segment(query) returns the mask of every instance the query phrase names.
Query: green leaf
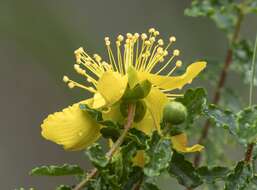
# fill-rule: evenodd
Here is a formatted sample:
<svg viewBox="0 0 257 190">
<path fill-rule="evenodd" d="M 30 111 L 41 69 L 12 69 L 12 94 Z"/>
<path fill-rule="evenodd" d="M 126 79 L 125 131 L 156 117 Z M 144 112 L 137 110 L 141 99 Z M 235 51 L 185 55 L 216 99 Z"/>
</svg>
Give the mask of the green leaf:
<svg viewBox="0 0 257 190">
<path fill-rule="evenodd" d="M 213 121 L 216 127 L 221 127 L 229 130 L 231 134 L 236 135 L 236 126 L 237 128 L 236 121 L 236 117 L 234 113 L 228 110 L 223 110 L 225 109 L 220 108 L 213 104 L 212 104 L 208 106 L 208 107 L 204 112 L 207 117 Z"/>
<path fill-rule="evenodd" d="M 234 29 L 236 25 L 238 16 L 240 14 L 239 12 L 240 4 L 232 0 L 224 0 L 220 1 L 214 0 L 193 0 L 190 8 L 185 9 L 185 15 L 193 17 L 207 17 L 214 21 L 216 23 L 217 27 L 223 30 L 230 36 Z"/>
<path fill-rule="evenodd" d="M 149 138 L 145 133 L 141 131 L 136 129 L 137 128 L 133 128 L 129 130 L 129 134 L 128 132 L 126 139 L 125 137 L 125 142 L 127 141 L 131 141 L 135 142 L 139 149 L 146 149 L 147 145 L 147 141 Z"/>
<path fill-rule="evenodd" d="M 30 175 L 37 176 L 57 176 L 74 175 L 80 175 L 84 173 L 84 172 L 80 167 L 76 165 L 65 164 L 61 166 L 52 165 L 48 166 L 43 166 L 37 167 L 31 170 Z"/>
<path fill-rule="evenodd" d="M 238 127 L 237 132 L 240 139 L 246 143 L 255 143 L 257 140 L 257 105 L 254 105 L 254 106 L 246 108 L 238 113 L 237 116 L 238 120 Z"/>
<path fill-rule="evenodd" d="M 146 182 L 144 184 L 143 182 L 142 189 L 143 190 L 159 190 L 159 188 L 157 187 L 158 186 L 152 183 Z"/>
<path fill-rule="evenodd" d="M 185 159 L 183 155 L 178 153 L 174 151 L 171 162 L 170 163 L 169 172 L 172 176 L 176 177 L 179 183 L 180 184 L 188 188 L 195 188 L 202 184 L 203 183 L 198 173 L 194 167 L 193 167 L 192 163 L 186 160 Z"/>
<path fill-rule="evenodd" d="M 244 161 L 240 161 L 235 168 L 231 174 L 227 177 L 225 186 L 225 190 L 242 190 L 246 189 L 246 188 L 250 182 L 253 175 L 251 166 L 249 164 L 245 164 L 245 162 Z"/>
<path fill-rule="evenodd" d="M 68 186 L 64 185 L 61 185 L 57 187 L 56 190 L 72 190 L 72 188 Z"/>
<path fill-rule="evenodd" d="M 153 131 L 152 137 L 149 143 L 149 147 L 145 154 L 146 158 L 146 164 L 144 168 L 144 171 L 145 175 L 150 176 L 148 177 L 158 176 L 162 173 L 161 172 L 167 168 L 168 168 L 169 164 L 170 161 L 172 156 L 172 152 L 171 148 L 170 139 L 164 139 L 159 135 L 157 131 L 155 131 L 154 133 Z"/>
<path fill-rule="evenodd" d="M 105 122 L 109 122 L 110 121 L 107 121 L 103 122 L 99 122 L 103 125 L 107 126 L 108 127 L 104 127 L 100 129 L 100 132 L 104 138 L 108 139 L 112 139 L 114 143 L 118 138 L 119 138 L 121 134 L 121 130 L 118 125 L 113 124 L 115 123 L 110 122 L 109 125 Z"/>
<path fill-rule="evenodd" d="M 197 116 L 201 115 L 206 106 L 207 98 L 207 96 L 205 90 L 202 88 L 199 88 L 195 89 L 188 89 L 185 93 L 183 98 L 178 98 L 175 100 L 180 102 L 185 106 L 186 106 L 188 112 L 187 121 L 186 120 L 187 125 L 191 125 L 194 121 L 194 120 Z"/>
<path fill-rule="evenodd" d="M 128 179 L 125 184 L 123 188 L 123 190 L 125 190 L 132 189 L 135 184 L 140 180 L 141 180 L 142 176 L 143 176 L 143 172 L 141 167 L 133 167 L 133 169 L 128 178 Z"/>
<path fill-rule="evenodd" d="M 94 143 L 94 144 L 90 146 L 86 152 L 86 153 L 90 160 L 96 167 L 100 167 L 102 168 L 106 166 L 107 166 L 108 162 L 109 162 L 108 159 L 103 151 L 102 147 L 97 143 Z"/>
<path fill-rule="evenodd" d="M 228 168 L 224 167 L 219 167 L 219 166 L 217 167 L 209 168 L 205 166 L 203 167 L 201 167 L 197 169 L 198 174 L 209 183 L 211 183 L 218 179 L 223 179 L 229 174 L 230 170 Z"/>
</svg>

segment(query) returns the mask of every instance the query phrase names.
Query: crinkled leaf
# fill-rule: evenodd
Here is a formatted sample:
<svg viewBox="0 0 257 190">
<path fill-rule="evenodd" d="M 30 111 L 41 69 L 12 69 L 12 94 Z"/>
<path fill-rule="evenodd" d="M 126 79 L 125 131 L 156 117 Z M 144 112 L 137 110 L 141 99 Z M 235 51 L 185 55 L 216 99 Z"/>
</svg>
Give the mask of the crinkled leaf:
<svg viewBox="0 0 257 190">
<path fill-rule="evenodd" d="M 215 181 L 217 179 L 223 179 L 229 174 L 230 170 L 228 168 L 224 167 L 219 167 L 219 166 L 217 167 L 209 168 L 205 166 L 203 167 L 201 167 L 197 169 L 198 174 L 209 183 Z"/>
<path fill-rule="evenodd" d="M 171 149 L 170 140 L 168 139 L 164 139 L 157 133 L 159 132 L 154 131 L 150 141 L 149 144 L 149 148 L 146 152 L 145 157 L 146 155 L 146 164 L 144 168 L 144 171 L 145 175 L 152 177 L 155 176 L 159 176 L 164 169 L 168 168 L 172 155 L 172 151 Z"/>
<path fill-rule="evenodd" d="M 37 176 L 57 176 L 74 175 L 80 175 L 84 173 L 84 171 L 77 165 L 76 165 L 65 164 L 61 166 L 53 165 L 47 166 L 43 166 L 37 167 L 31 170 L 30 175 Z"/>
<path fill-rule="evenodd" d="M 125 140 L 126 141 L 131 141 L 135 142 L 137 146 L 141 149 L 145 149 L 147 146 L 147 141 L 149 138 L 146 134 L 141 131 L 134 128 L 130 129 L 128 134 Z"/>
<path fill-rule="evenodd" d="M 256 106 L 249 107 L 243 110 L 237 114 L 238 120 L 238 127 L 237 132 L 240 139 L 246 143 L 253 143 L 257 141 L 257 106 L 255 105 Z"/>
<path fill-rule="evenodd" d="M 171 162 L 170 161 L 169 174 L 177 178 L 178 182 L 182 185 L 188 188 L 195 188 L 202 184 L 203 183 L 200 176 L 196 170 L 193 166 L 192 163 L 186 160 L 185 159 L 183 155 L 178 153 L 174 151 Z"/>
<path fill-rule="evenodd" d="M 86 152 L 87 155 L 93 164 L 97 167 L 105 167 L 108 163 L 108 159 L 105 154 L 102 148 L 98 143 L 95 143 L 91 146 L 90 146 Z"/>
<path fill-rule="evenodd" d="M 184 97 L 182 98 L 177 98 L 176 101 L 178 101 L 185 105 L 187 109 L 188 113 L 187 122 L 186 120 L 187 125 L 191 125 L 194 121 L 194 120 L 197 116 L 201 115 L 206 106 L 207 98 L 207 96 L 205 90 L 202 88 L 199 88 L 195 89 L 188 89 L 184 95 Z"/>
<path fill-rule="evenodd" d="M 224 0 L 220 1 L 212 0 L 193 0 L 190 8 L 185 9 L 185 14 L 188 16 L 195 17 L 199 17 L 201 16 L 208 17 L 215 22 L 218 27 L 219 28 L 225 31 L 229 35 L 231 34 L 235 27 L 237 22 L 237 18 L 239 13 L 238 8 L 239 4 L 232 0 Z"/>
<path fill-rule="evenodd" d="M 246 189 L 246 188 L 250 182 L 253 175 L 251 166 L 247 164 L 246 165 L 244 161 L 240 161 L 235 168 L 231 174 L 227 177 L 225 186 L 225 190 L 242 190 Z"/>
<path fill-rule="evenodd" d="M 213 104 L 210 104 L 207 109 L 204 110 L 205 115 L 209 118 L 214 122 L 215 126 L 220 127 L 227 129 L 234 135 L 236 135 L 236 117 L 234 113 L 228 110 L 223 110 L 225 109 L 220 108 Z"/>
</svg>

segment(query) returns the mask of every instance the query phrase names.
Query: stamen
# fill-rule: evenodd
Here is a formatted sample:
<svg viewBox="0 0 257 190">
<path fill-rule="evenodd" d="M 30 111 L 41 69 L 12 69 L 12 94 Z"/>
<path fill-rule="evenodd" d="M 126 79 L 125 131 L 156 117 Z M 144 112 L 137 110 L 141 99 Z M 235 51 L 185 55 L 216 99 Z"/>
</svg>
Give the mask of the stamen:
<svg viewBox="0 0 257 190">
<path fill-rule="evenodd" d="M 170 63 L 174 58 L 175 57 L 179 55 L 179 49 L 178 51 L 177 49 L 173 51 L 173 54 L 166 64 L 161 68 L 160 69 L 159 71 L 154 74 L 158 74 L 162 72 Z"/>
</svg>

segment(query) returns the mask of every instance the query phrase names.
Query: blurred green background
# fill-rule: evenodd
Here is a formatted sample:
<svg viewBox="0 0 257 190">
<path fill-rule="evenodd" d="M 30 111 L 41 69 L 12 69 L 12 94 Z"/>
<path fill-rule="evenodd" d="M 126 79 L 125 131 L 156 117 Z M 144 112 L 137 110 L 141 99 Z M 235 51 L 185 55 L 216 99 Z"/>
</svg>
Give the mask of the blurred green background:
<svg viewBox="0 0 257 190">
<path fill-rule="evenodd" d="M 224 58 L 227 45 L 226 39 L 223 33 L 216 28 L 215 24 L 207 19 L 194 19 L 183 15 L 184 9 L 189 6 L 191 1 L 187 0 L 131 0 L 127 1 L 119 0 L 46 0 L 42 1 L 32 0 L 0 0 L 0 84 L 1 88 L 0 93 L 0 124 L 1 128 L 0 137 L 0 179 L 2 189 L 13 189 L 17 187 L 36 187 L 40 190 L 52 189 L 58 184 L 63 182 L 70 183 L 70 178 L 57 178 L 31 177 L 27 174 L 35 165 L 45 164 L 80 163 L 80 165 L 89 168 L 88 164 L 82 153 L 73 152 L 73 153 L 63 151 L 60 147 L 43 139 L 40 135 L 40 125 L 42 121 L 48 114 L 61 109 L 72 103 L 88 97 L 88 94 L 78 89 L 69 90 L 62 81 L 62 76 L 66 74 L 80 81 L 73 70 L 74 59 L 73 51 L 82 45 L 91 53 L 105 54 L 103 40 L 105 36 L 113 37 L 120 33 L 135 32 L 144 32 L 151 27 L 157 28 L 165 39 L 174 34 L 177 38 L 176 48 L 180 49 L 185 63 L 206 58 Z M 257 16 L 249 15 L 245 21 L 240 34 L 253 41 L 257 26 Z M 238 76 L 230 75 L 231 80 L 227 85 L 232 88 L 236 88 L 240 91 L 242 96 L 247 96 L 248 87 L 244 85 Z M 171 182 L 168 178 L 162 178 L 160 183 L 167 189 L 180 189 L 174 186 L 170 186 Z M 201 85 L 199 80 L 197 85 Z"/>
</svg>

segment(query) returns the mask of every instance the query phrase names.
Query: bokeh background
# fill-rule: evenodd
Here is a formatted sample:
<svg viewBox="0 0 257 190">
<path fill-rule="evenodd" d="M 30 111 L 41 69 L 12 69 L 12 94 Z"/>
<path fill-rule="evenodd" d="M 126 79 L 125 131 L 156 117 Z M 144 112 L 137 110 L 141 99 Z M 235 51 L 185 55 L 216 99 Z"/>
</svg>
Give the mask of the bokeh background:
<svg viewBox="0 0 257 190">
<path fill-rule="evenodd" d="M 133 32 L 144 32 L 151 27 L 157 28 L 166 40 L 171 35 L 177 36 L 176 48 L 180 49 L 185 64 L 196 60 L 215 57 L 223 58 L 227 47 L 226 39 L 223 33 L 217 29 L 214 23 L 207 19 L 200 18 L 196 19 L 184 16 L 184 9 L 189 6 L 191 1 L 187 0 L 131 0 L 127 1 L 121 0 L 45 0 L 41 1 L 35 0 L 0 0 L 0 128 L 0 176 L 1 190 L 14 189 L 18 187 L 36 187 L 40 190 L 54 189 L 56 185 L 64 182 L 68 184 L 73 182 L 70 178 L 56 177 L 58 178 L 32 177 L 27 174 L 35 165 L 46 164 L 78 163 L 85 168 L 90 168 L 84 154 L 76 152 L 65 152 L 58 146 L 43 139 L 40 135 L 40 125 L 42 121 L 48 114 L 66 107 L 70 104 L 88 97 L 87 93 L 79 89 L 69 90 L 62 81 L 62 75 L 67 74 L 77 80 L 81 80 L 73 70 L 74 59 L 73 51 L 82 45 L 91 53 L 105 54 L 103 40 L 105 36 L 113 37 L 120 33 Z M 241 34 L 253 41 L 257 26 L 257 18 L 253 15 L 249 15 L 243 24 Z M 248 87 L 244 86 L 240 78 L 232 75 L 233 81 L 227 84 L 232 88 L 237 88 L 242 96 L 246 96 Z M 164 189 L 180 189 L 172 185 L 170 179 L 163 177 L 159 182 Z M 196 85 L 202 85 L 200 81 Z M 210 94 L 212 89 L 208 89 Z"/>
</svg>

